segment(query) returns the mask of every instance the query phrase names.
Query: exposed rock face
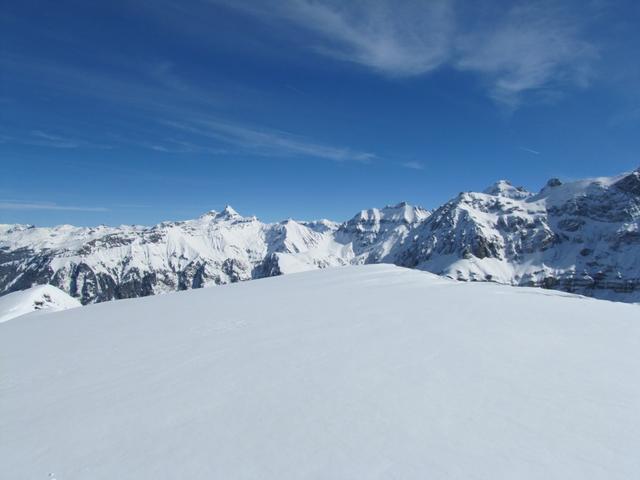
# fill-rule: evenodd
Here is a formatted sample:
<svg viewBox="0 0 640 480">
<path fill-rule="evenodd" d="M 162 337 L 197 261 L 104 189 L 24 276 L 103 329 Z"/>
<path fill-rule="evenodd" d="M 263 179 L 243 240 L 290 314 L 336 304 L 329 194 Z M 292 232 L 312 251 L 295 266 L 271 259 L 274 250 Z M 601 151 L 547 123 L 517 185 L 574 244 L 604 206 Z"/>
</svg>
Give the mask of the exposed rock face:
<svg viewBox="0 0 640 480">
<path fill-rule="evenodd" d="M 375 208 L 367 210 L 363 210 L 351 219 L 340 226 L 336 233 L 335 237 L 338 242 L 350 246 L 357 263 L 394 263 L 398 251 L 402 249 L 410 231 L 429 217 L 430 212 L 419 207 L 414 207 L 404 202 L 394 206 L 388 206 L 382 209 Z"/>
<path fill-rule="evenodd" d="M 356 259 L 352 244 L 339 230 L 343 225 L 328 221 L 306 222 L 286 221 L 274 224 L 265 224 L 252 217 L 243 217 L 228 206 L 221 212 L 211 211 L 194 220 L 178 222 L 166 222 L 150 227 L 135 226 L 83 228 L 64 226 L 50 228 L 16 225 L 0 225 L 0 294 L 28 288 L 35 284 L 52 284 L 67 292 L 84 304 L 229 283 L 311 269 L 365 262 L 367 259 Z M 391 233 L 397 228 L 406 233 L 412 224 L 428 215 L 425 210 L 405 205 L 370 211 L 371 217 L 360 224 L 356 219 L 347 225 L 365 236 L 364 229 L 370 229 L 373 236 L 369 240 L 373 246 L 378 235 Z M 344 237 L 343 243 L 336 240 L 337 236 Z"/>
<path fill-rule="evenodd" d="M 83 304 L 235 282 L 316 268 L 365 263 L 393 263 L 407 267 L 423 269 L 462 280 L 485 281 L 550 288 L 623 301 L 640 301 L 640 170 L 616 177 L 592 179 L 564 184 L 552 178 L 537 195 L 502 180 L 480 193 L 466 191 L 432 212 L 403 203 L 381 209 L 364 210 L 343 224 L 328 221 L 298 222 L 291 220 L 267 225 L 252 217 L 243 217 L 228 206 L 221 212 L 211 211 L 195 220 L 162 223 L 152 227 L 137 226 L 81 228 L 66 225 L 47 229 L 18 225 L 0 225 L 0 295 L 47 282 L 64 290 Z"/>
<path fill-rule="evenodd" d="M 517 189 L 516 196 L 511 188 L 491 188 L 482 193 L 464 193 L 433 212 L 430 218 L 415 228 L 419 239 L 399 263 L 464 280 L 488 280 L 510 284 L 551 288 L 593 296 L 626 301 L 640 301 L 640 171 L 617 177 L 587 180 L 564 184 L 553 178 L 537 196 Z"/>
</svg>

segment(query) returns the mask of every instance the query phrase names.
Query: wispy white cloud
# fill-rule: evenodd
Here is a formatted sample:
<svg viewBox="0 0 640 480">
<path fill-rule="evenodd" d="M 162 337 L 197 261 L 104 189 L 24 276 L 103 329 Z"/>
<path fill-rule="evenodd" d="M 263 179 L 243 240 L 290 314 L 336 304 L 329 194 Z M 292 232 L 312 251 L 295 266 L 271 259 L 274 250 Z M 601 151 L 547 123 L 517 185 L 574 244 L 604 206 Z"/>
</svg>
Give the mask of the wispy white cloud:
<svg viewBox="0 0 640 480">
<path fill-rule="evenodd" d="M 519 147 L 519 149 L 528 153 L 535 155 L 540 155 L 541 152 L 540 152 L 536 150 L 525 147 Z"/>
<path fill-rule="evenodd" d="M 114 208 L 135 209 L 141 209 L 152 208 L 152 205 L 142 204 L 130 204 L 127 203 L 123 204 L 114 204 L 113 206 Z"/>
<path fill-rule="evenodd" d="M 368 163 L 377 158 L 375 154 L 355 150 L 345 147 L 338 147 L 314 142 L 303 137 L 288 132 L 235 124 L 217 120 L 207 119 L 201 119 L 189 123 L 169 121 L 164 123 L 169 126 L 205 137 L 217 140 L 260 155 L 289 157 L 293 156 L 312 157 L 341 162 L 350 161 Z"/>
<path fill-rule="evenodd" d="M 155 120 L 159 117 L 173 119 L 164 124 L 210 139 L 221 141 L 243 151 L 251 150 L 253 154 L 267 156 L 300 156 L 366 163 L 376 158 L 375 154 L 356 150 L 346 147 L 323 144 L 292 133 L 255 126 L 238 125 L 218 118 L 211 120 L 211 111 L 224 103 L 220 95 L 186 81 L 176 74 L 172 62 L 158 62 L 145 65 L 142 77 L 121 78 L 108 72 L 88 71 L 79 67 L 67 65 L 54 65 L 45 61 L 41 63 L 30 61 L 22 64 L 17 58 L 0 55 L 0 68 L 4 65 L 13 69 L 19 66 L 39 78 L 46 78 L 47 88 L 71 91 L 75 87 L 83 94 L 121 105 L 145 120 Z M 139 132 L 116 133 L 111 135 L 114 145 L 132 145 L 160 153 L 198 153 L 218 155 L 235 153 L 208 142 L 200 142 L 164 136 L 136 124 L 132 127 Z M 0 135 L 0 143 L 11 143 L 69 149 L 85 147 L 98 148 L 114 148 L 109 146 L 82 139 L 42 130 L 34 130 L 26 134 Z M 203 121 L 188 123 L 183 118 L 203 117 Z"/>
<path fill-rule="evenodd" d="M 287 18 L 299 24 L 305 25 L 320 34 L 328 38 L 330 42 L 315 47 L 324 54 L 370 67 L 388 74 L 401 76 L 421 74 L 433 70 L 443 63 L 448 54 L 451 32 L 453 25 L 452 2 L 445 0 L 437 0 L 430 2 L 421 2 L 417 17 L 413 8 L 404 8 L 396 2 L 378 2 L 364 1 L 350 3 L 342 2 L 330 4 L 300 0 L 291 2 L 283 13 Z"/>
<path fill-rule="evenodd" d="M 209 0 L 267 19 L 284 21 L 317 35 L 317 41 L 311 44 L 315 51 L 335 58 L 359 64 L 390 76 L 414 76 L 426 74 L 442 66 L 478 73 L 487 85 L 490 96 L 499 103 L 516 106 L 524 93 L 544 89 L 548 99 L 551 91 L 567 85 L 581 87 L 587 86 L 593 74 L 592 66 L 597 57 L 597 48 L 584 38 L 583 29 L 589 14 L 589 4 L 556 0 L 536 0 L 512 2 L 508 7 L 486 13 L 487 1 L 457 9 L 455 0 L 410 1 L 400 2 L 389 0 L 362 0 L 347 2 L 332 0 Z M 460 11 L 478 12 L 464 17 Z"/>
<path fill-rule="evenodd" d="M 505 15 L 484 24 L 476 30 L 461 36 L 458 43 L 458 56 L 453 62 L 457 68 L 482 74 L 488 82 L 490 94 L 497 101 L 514 106 L 519 102 L 522 93 L 542 89 L 552 89 L 567 85 L 587 87 L 592 75 L 592 64 L 597 58 L 597 49 L 581 36 L 582 21 L 580 16 L 573 15 L 554 2 L 516 3 Z"/>
<path fill-rule="evenodd" d="M 59 205 L 55 203 L 42 202 L 30 202 L 8 201 L 0 201 L 0 210 L 43 210 L 66 211 L 102 212 L 110 211 L 109 209 L 104 207 L 95 207 L 77 206 Z"/>
<path fill-rule="evenodd" d="M 22 141 L 21 143 L 58 148 L 77 148 L 88 143 L 81 141 L 68 138 L 38 130 L 31 131 L 30 138 Z"/>
<path fill-rule="evenodd" d="M 310 46 L 318 52 L 338 59 L 363 65 L 392 76 L 404 76 L 421 74 L 439 67 L 448 58 L 454 25 L 454 2 L 450 0 L 440 0 L 400 2 L 381 0 L 356 0 L 348 2 L 333 0 L 324 1 L 308 0 L 209 0 L 213 3 L 222 4 L 263 18 L 276 18 L 306 29 L 318 35 L 317 41 Z"/>
<path fill-rule="evenodd" d="M 225 103 L 224 97 L 211 85 L 206 86 L 185 82 L 175 71 L 173 64 L 167 61 L 146 62 L 137 62 L 125 58 L 109 59 L 118 69 L 98 68 L 90 68 L 70 63 L 54 62 L 50 59 L 0 53 L 0 68 L 30 79 L 48 92 L 54 91 L 69 95 L 112 102 L 130 109 L 134 109 L 139 113 L 165 111 L 177 112 L 196 106 L 201 107 L 218 107 Z"/>
<path fill-rule="evenodd" d="M 401 164 L 402 167 L 414 170 L 424 170 L 425 166 L 421 163 L 416 161 L 410 161 Z"/>
<path fill-rule="evenodd" d="M 14 133 L 12 136 L 0 134 L 0 143 L 25 145 L 64 149 L 74 149 L 82 147 L 100 149 L 108 149 L 112 148 L 110 145 L 96 143 L 84 139 L 69 137 L 40 130 L 31 130 L 33 131 Z"/>
<path fill-rule="evenodd" d="M 134 140 L 128 139 L 126 143 L 151 150 L 155 152 L 171 154 L 198 154 L 221 155 L 228 155 L 233 153 L 231 150 L 227 149 L 213 147 L 213 146 L 169 138 L 164 138 L 154 142 Z"/>
</svg>

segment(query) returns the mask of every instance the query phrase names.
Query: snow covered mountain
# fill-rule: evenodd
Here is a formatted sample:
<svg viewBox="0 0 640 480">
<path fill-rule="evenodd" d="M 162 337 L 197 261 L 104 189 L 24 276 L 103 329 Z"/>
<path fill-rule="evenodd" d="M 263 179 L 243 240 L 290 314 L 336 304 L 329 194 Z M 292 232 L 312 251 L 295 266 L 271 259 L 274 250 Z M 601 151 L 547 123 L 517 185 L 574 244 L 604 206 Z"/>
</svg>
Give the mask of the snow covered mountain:
<svg viewBox="0 0 640 480">
<path fill-rule="evenodd" d="M 61 290 L 51 285 L 37 285 L 26 290 L 14 292 L 0 297 L 0 323 L 37 311 L 42 311 L 49 312 L 60 311 L 81 306 L 80 302 Z"/>
<path fill-rule="evenodd" d="M 563 184 L 554 178 L 537 194 L 529 193 L 502 180 L 482 193 L 463 193 L 433 212 L 429 219 L 416 227 L 412 233 L 417 240 L 393 263 L 422 269 L 461 280 L 485 280 L 524 286 L 539 286 L 621 301 L 640 301 L 640 170 L 618 176 L 589 179 Z"/>
<path fill-rule="evenodd" d="M 0 376 L 0 464 L 5 479 L 113 480 L 204 479 L 266 480 L 311 479 L 535 479 L 628 480 L 638 477 L 640 440 L 640 325 L 637 306 L 596 300 L 562 293 L 484 283 L 459 283 L 424 272 L 385 265 L 368 265 L 309 272 L 225 286 L 95 305 L 44 315 L 29 315 L 0 325 L 2 372 Z"/>
<path fill-rule="evenodd" d="M 318 268 L 368 262 L 370 258 L 385 258 L 392 245 L 405 237 L 411 226 L 429 216 L 425 210 L 405 204 L 364 211 L 343 225 L 328 221 L 302 222 L 290 220 L 268 225 L 253 217 L 243 217 L 228 206 L 221 212 L 211 211 L 194 220 L 161 223 L 152 227 L 131 226 L 83 228 L 66 225 L 50 228 L 16 225 L 0 225 L 0 292 L 9 292 L 27 288 L 35 284 L 50 283 L 62 289 L 85 304 L 120 298 L 129 298 L 277 275 Z"/>
<path fill-rule="evenodd" d="M 161 223 L 152 227 L 135 226 L 80 228 L 66 225 L 50 228 L 16 225 L 0 225 L 0 294 L 50 282 L 85 304 L 119 298 L 128 298 L 334 266 L 371 263 L 388 263 L 425 270 L 462 280 L 489 281 L 526 286 L 539 286 L 621 301 L 640 301 L 640 170 L 618 176 L 584 180 L 564 184 L 553 178 L 537 195 L 502 180 L 482 192 L 464 192 L 432 212 L 403 203 L 380 209 L 364 210 L 343 224 L 325 220 L 312 222 L 286 221 L 268 225 L 253 217 L 242 217 L 229 206 L 221 212 L 211 211 L 194 220 Z"/>
</svg>

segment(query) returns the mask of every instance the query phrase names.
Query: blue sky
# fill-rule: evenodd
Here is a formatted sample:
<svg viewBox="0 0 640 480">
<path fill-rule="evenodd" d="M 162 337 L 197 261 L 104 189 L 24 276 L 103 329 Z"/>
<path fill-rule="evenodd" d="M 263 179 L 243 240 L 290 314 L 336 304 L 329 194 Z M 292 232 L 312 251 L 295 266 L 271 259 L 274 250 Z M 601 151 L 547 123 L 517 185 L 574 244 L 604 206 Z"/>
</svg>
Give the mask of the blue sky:
<svg viewBox="0 0 640 480">
<path fill-rule="evenodd" d="M 432 208 L 464 190 L 479 190 L 501 177 L 536 191 L 551 176 L 567 179 L 614 174 L 636 168 L 640 163 L 640 69 L 638 60 L 640 7 L 635 1 L 464 1 L 162 0 L 115 0 L 109 2 L 8 0 L 0 15 L 0 223 L 151 224 L 162 220 L 189 218 L 230 203 L 241 213 L 266 220 L 330 218 L 342 221 L 364 208 L 406 201 Z"/>
</svg>

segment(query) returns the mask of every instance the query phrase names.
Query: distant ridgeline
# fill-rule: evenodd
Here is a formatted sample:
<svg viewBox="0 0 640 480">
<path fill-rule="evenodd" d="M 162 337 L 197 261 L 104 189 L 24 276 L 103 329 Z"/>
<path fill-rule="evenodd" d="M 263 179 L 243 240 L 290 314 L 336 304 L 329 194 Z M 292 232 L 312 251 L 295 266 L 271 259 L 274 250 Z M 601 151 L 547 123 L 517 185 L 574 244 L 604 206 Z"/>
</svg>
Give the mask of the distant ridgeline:
<svg viewBox="0 0 640 480">
<path fill-rule="evenodd" d="M 466 281 L 488 281 L 525 286 L 540 286 L 607 299 L 640 302 L 640 170 L 618 176 L 583 180 L 564 184 L 553 178 L 537 195 L 502 180 L 482 192 L 464 192 L 432 212 L 403 203 L 379 209 L 363 210 L 344 224 L 330 221 L 263 223 L 254 217 L 243 217 L 228 206 L 221 212 L 211 211 L 194 220 L 162 223 L 151 227 L 134 226 L 82 228 L 66 225 L 50 228 L 19 225 L 0 225 L 0 295 L 49 282 L 85 304 L 228 283 L 313 269 L 354 264 L 385 263 L 420 269 Z"/>
</svg>

